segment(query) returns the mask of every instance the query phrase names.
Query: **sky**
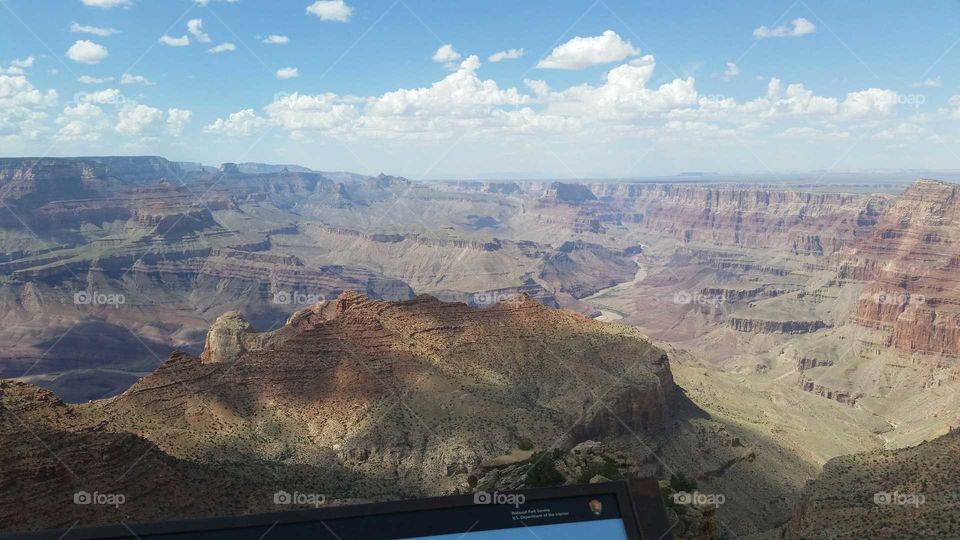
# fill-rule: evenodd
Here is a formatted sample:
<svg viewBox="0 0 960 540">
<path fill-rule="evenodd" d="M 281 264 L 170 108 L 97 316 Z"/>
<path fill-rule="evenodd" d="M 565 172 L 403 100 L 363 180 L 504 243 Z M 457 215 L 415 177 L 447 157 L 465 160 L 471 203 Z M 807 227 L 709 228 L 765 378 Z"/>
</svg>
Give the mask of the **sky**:
<svg viewBox="0 0 960 540">
<path fill-rule="evenodd" d="M 583 1 L 267 0 L 0 0 L 0 156 L 159 155 L 180 161 L 294 163 L 317 169 L 398 174 L 413 178 L 589 178 L 669 175 L 693 171 L 718 173 L 898 169 L 960 169 L 960 2 L 828 1 L 715 2 L 599 0 Z"/>
</svg>

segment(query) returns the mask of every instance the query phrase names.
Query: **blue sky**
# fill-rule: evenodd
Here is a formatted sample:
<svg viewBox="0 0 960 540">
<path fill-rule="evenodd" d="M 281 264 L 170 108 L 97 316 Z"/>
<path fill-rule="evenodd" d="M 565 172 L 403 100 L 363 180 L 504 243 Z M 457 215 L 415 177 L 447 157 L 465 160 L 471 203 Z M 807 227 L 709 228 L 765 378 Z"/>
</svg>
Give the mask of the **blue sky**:
<svg viewBox="0 0 960 540">
<path fill-rule="evenodd" d="M 286 0 L 0 0 L 0 152 L 4 155 L 149 154 L 214 164 L 224 161 L 293 162 L 324 170 L 384 171 L 414 177 L 588 177 L 672 174 L 682 171 L 768 171 L 893 168 L 960 169 L 960 80 L 960 3 L 956 2 L 635 2 L 611 0 L 577 2 Z M 489 56 L 513 49 L 513 54 L 495 63 Z M 283 36 L 281 45 L 263 42 L 269 35 Z"/>
</svg>

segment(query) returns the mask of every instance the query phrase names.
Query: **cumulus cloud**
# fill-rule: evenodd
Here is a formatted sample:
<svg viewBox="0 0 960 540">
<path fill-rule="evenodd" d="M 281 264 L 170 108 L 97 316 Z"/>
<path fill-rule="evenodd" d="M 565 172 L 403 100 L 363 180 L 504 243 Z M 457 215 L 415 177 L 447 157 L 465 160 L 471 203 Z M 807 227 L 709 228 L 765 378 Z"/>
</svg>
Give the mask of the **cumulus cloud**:
<svg viewBox="0 0 960 540">
<path fill-rule="evenodd" d="M 286 67 L 277 70 L 276 75 L 279 79 L 286 79 L 295 78 L 299 76 L 298 68 L 294 67 Z"/>
<path fill-rule="evenodd" d="M 186 124 L 190 122 L 192 118 L 192 112 L 193 111 L 175 108 L 171 108 L 167 110 L 167 129 L 168 133 L 174 136 L 179 136 Z"/>
<path fill-rule="evenodd" d="M 203 30 L 203 21 L 199 18 L 192 19 L 187 22 L 187 30 L 198 42 L 207 43 L 211 41 L 211 37 Z"/>
<path fill-rule="evenodd" d="M 617 33 L 608 29 L 599 36 L 587 37 L 576 37 L 557 47 L 546 57 L 537 64 L 537 68 L 546 69 L 580 70 L 592 66 L 621 61 L 629 57 L 639 55 L 640 51 L 627 41 L 623 40 Z"/>
<path fill-rule="evenodd" d="M 848 118 L 875 118 L 887 116 L 893 111 L 901 100 L 900 96 L 892 90 L 876 88 L 870 88 L 862 91 L 848 93 L 846 98 L 840 105 L 840 114 Z"/>
<path fill-rule="evenodd" d="M 0 138 L 9 137 L 21 137 L 27 139 L 35 139 L 47 129 L 45 123 L 48 115 L 45 110 L 55 105 L 59 97 L 55 90 L 42 91 L 36 88 L 22 75 L 6 75 L 0 74 Z"/>
<path fill-rule="evenodd" d="M 130 0 L 80 0 L 85 6 L 102 8 L 107 9 L 117 7 L 128 7 L 132 4 Z"/>
<path fill-rule="evenodd" d="M 134 84 L 153 85 L 155 84 L 144 76 L 140 75 L 134 75 L 127 73 L 125 73 L 121 76 L 120 83 L 126 85 Z"/>
<path fill-rule="evenodd" d="M 636 120 L 653 114 L 696 104 L 698 95 L 692 77 L 674 80 L 655 89 L 646 87 L 657 65 L 653 56 L 647 55 L 612 69 L 606 74 L 604 84 L 598 86 L 580 85 L 549 95 L 547 112 L 559 115 L 592 118 L 609 121 L 620 122 Z"/>
<path fill-rule="evenodd" d="M 118 116 L 118 122 L 115 127 L 116 131 L 124 135 L 130 136 L 139 135 L 163 118 L 163 111 L 156 108 L 141 104 L 127 103 L 121 109 Z"/>
<path fill-rule="evenodd" d="M 499 62 L 503 60 L 512 59 L 516 59 L 522 57 L 524 53 L 524 48 L 512 48 L 506 50 L 500 51 L 493 54 L 488 57 L 488 61 L 495 63 Z"/>
<path fill-rule="evenodd" d="M 306 8 L 306 13 L 319 17 L 322 21 L 347 22 L 352 14 L 353 9 L 342 0 L 318 0 Z"/>
<path fill-rule="evenodd" d="M 7 67 L 0 67 L 0 75 L 23 75 L 26 69 L 32 67 L 34 62 L 34 57 L 30 56 L 25 58 L 12 60 Z"/>
<path fill-rule="evenodd" d="M 315 95 L 308 95 L 295 93 L 280 97 L 265 108 L 271 123 L 292 131 L 309 130 L 316 130 L 327 131 L 341 128 L 349 124 L 358 117 L 358 113 L 352 104 L 344 103 L 337 95 L 330 93 Z"/>
<path fill-rule="evenodd" d="M 433 62 L 443 63 L 451 68 L 457 67 L 456 66 L 455 62 L 461 59 L 462 55 L 453 48 L 452 44 L 445 44 L 438 48 L 432 57 Z"/>
<path fill-rule="evenodd" d="M 236 50 L 235 44 L 228 42 L 214 46 L 206 51 L 209 53 L 217 54 L 225 52 L 231 52 Z"/>
<path fill-rule="evenodd" d="M 271 34 L 262 40 L 262 43 L 276 45 L 283 45 L 289 43 L 289 38 L 285 35 L 275 35 Z"/>
<path fill-rule="evenodd" d="M 204 7 L 208 6 L 211 1 L 212 0 L 195 0 L 196 4 L 202 7 Z M 239 1 L 240 0 L 220 0 L 226 3 L 235 3 Z"/>
<path fill-rule="evenodd" d="M 229 136 L 248 136 L 267 123 L 266 119 L 257 116 L 253 109 L 245 109 L 235 113 L 231 113 L 226 119 L 219 119 L 208 125 L 203 128 L 205 132 Z"/>
<path fill-rule="evenodd" d="M 120 31 L 114 28 L 83 25 L 73 21 L 69 30 L 74 33 L 86 33 L 102 37 L 107 37 L 115 34 Z"/>
<path fill-rule="evenodd" d="M 159 42 L 165 45 L 172 47 L 184 47 L 190 45 L 190 38 L 186 35 L 179 37 L 174 37 L 164 34 L 159 40 Z"/>
<path fill-rule="evenodd" d="M 84 102 L 73 106 L 66 106 L 56 120 L 60 128 L 54 137 L 59 140 L 73 140 L 96 141 L 100 139 L 103 132 L 110 128 L 110 122 L 107 116 L 100 107 L 91 103 Z"/>
<path fill-rule="evenodd" d="M 781 25 L 771 28 L 764 26 L 760 26 L 753 31 L 753 36 L 757 39 L 775 38 L 784 37 L 799 37 L 811 34 L 816 32 L 816 26 L 805 18 L 801 18 L 793 19 L 790 26 L 785 25 Z"/>
<path fill-rule="evenodd" d="M 722 73 L 721 78 L 725 80 L 730 80 L 736 77 L 740 74 L 740 69 L 736 64 L 731 62 L 727 62 L 725 71 Z"/>
<path fill-rule="evenodd" d="M 96 64 L 100 62 L 108 56 L 108 51 L 106 47 L 88 40 L 78 40 L 67 50 L 66 55 L 69 59 L 79 63 L 90 64 Z"/>
</svg>

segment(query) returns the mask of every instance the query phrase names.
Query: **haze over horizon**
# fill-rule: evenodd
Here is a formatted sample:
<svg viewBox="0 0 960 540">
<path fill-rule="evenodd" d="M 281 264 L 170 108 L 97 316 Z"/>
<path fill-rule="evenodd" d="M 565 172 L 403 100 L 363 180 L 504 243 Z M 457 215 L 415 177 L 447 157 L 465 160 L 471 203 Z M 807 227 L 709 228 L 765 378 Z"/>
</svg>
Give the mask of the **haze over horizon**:
<svg viewBox="0 0 960 540">
<path fill-rule="evenodd" d="M 3 155 L 155 154 L 182 161 L 296 163 L 319 170 L 384 171 L 413 178 L 531 177 L 598 178 L 669 176 L 685 171 L 766 171 L 774 174 L 789 170 L 958 169 L 960 99 L 954 54 L 960 10 L 951 2 L 936 2 L 921 10 L 898 4 L 784 2 L 716 7 L 684 3 L 643 11 L 617 0 L 555 4 L 548 10 L 496 1 L 475 6 L 434 5 L 416 1 L 304 1 L 271 5 L 269 18 L 256 1 L 188 0 L 160 3 L 131 0 L 70 0 L 52 10 L 37 10 L 24 0 L 0 2 L 0 137 Z"/>
</svg>

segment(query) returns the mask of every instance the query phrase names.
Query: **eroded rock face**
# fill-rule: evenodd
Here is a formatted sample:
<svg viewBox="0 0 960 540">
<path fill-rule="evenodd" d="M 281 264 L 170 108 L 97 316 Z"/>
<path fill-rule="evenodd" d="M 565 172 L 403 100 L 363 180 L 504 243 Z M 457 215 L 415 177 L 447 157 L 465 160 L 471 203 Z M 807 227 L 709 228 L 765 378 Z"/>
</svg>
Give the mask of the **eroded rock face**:
<svg viewBox="0 0 960 540">
<path fill-rule="evenodd" d="M 125 429 L 143 430 L 142 421 L 162 423 L 167 429 L 151 432 L 160 446 L 176 455 L 203 460 L 246 459 L 302 463 L 334 463 L 369 475 L 369 481 L 336 487 L 344 492 L 359 495 L 435 492 L 457 484 L 476 461 L 507 452 L 521 435 L 544 445 L 554 441 L 571 446 L 584 439 L 615 437 L 633 432 L 655 434 L 667 429 L 674 384 L 666 354 L 629 327 L 599 323 L 573 312 L 550 309 L 525 296 L 482 309 L 422 296 L 403 302 L 376 301 L 356 292 L 345 292 L 336 299 L 298 310 L 283 328 L 267 333 L 256 333 L 238 312 L 226 313 L 214 323 L 199 361 L 183 357 L 145 378 L 108 405 L 94 405 Z M 595 407 L 591 392 L 599 387 L 610 410 Z M 191 384 L 170 384 L 176 381 L 199 381 Z M 395 406 L 399 394 L 404 405 Z"/>
<path fill-rule="evenodd" d="M 848 244 L 871 225 L 873 220 L 892 202 L 893 196 L 811 192 L 759 186 L 663 184 L 596 184 L 591 187 L 601 200 L 622 211 L 624 220 L 634 221 L 655 232 L 675 237 L 680 241 L 718 245 L 786 249 L 798 254 L 822 256 L 831 254 Z"/>
<path fill-rule="evenodd" d="M 218 317 L 208 332 L 203 352 L 201 356 L 202 363 L 230 363 L 236 361 L 246 350 L 244 342 L 247 333 L 252 330 L 252 326 L 239 311 L 230 311 Z"/>
<path fill-rule="evenodd" d="M 853 320 L 865 326 L 886 330 L 890 333 L 892 345 L 902 352 L 916 352 L 960 356 L 960 185 L 920 179 L 907 189 L 881 218 L 870 237 L 842 253 L 840 272 L 842 278 L 869 281 L 855 308 Z"/>
</svg>

